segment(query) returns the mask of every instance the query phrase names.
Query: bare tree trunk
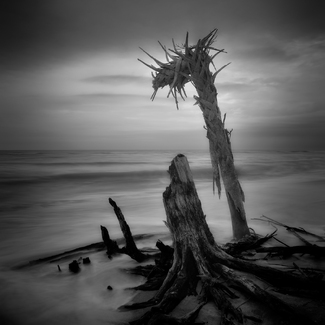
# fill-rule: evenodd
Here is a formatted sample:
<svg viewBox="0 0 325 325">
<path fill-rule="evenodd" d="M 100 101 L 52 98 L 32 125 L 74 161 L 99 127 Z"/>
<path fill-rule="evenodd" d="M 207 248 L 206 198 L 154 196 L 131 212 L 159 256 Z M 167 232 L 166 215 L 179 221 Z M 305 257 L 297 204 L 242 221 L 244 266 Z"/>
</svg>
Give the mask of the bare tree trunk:
<svg viewBox="0 0 325 325">
<path fill-rule="evenodd" d="M 225 127 L 217 101 L 217 91 L 214 85 L 215 77 L 225 66 L 212 74 L 209 69 L 210 64 L 213 64 L 213 58 L 222 51 L 211 47 L 216 37 L 217 30 L 214 30 L 204 38 L 198 41 L 195 46 L 188 46 L 188 34 L 183 49 L 177 49 L 174 43 L 174 50 L 167 51 L 165 47 L 161 45 L 165 52 L 168 63 L 163 63 L 157 60 L 147 53 L 159 66 L 159 68 L 147 64 L 139 60 L 157 72 L 153 77 L 153 85 L 154 91 L 152 98 L 153 100 L 158 89 L 169 84 L 170 92 L 174 97 L 178 109 L 177 93 L 184 99 L 183 95 L 186 95 L 184 87 L 187 82 L 191 82 L 194 86 L 198 94 L 195 98 L 202 111 L 206 125 L 210 148 L 210 154 L 213 170 L 213 188 L 218 187 L 219 197 L 221 192 L 220 179 L 220 174 L 223 181 L 231 216 L 233 234 L 236 239 L 240 239 L 245 236 L 250 234 L 246 219 L 246 215 L 244 207 L 244 194 L 240 185 L 234 165 L 233 156 L 230 141 L 230 133 Z M 218 52 L 211 57 L 209 54 L 210 49 Z"/>
<path fill-rule="evenodd" d="M 246 219 L 246 214 L 243 203 L 245 199 L 244 194 L 240 185 L 235 168 L 230 139 L 230 132 L 225 128 L 224 121 L 221 120 L 221 113 L 217 101 L 217 91 L 214 85 L 214 78 L 209 69 L 210 60 L 203 61 L 201 69 L 192 72 L 192 80 L 199 96 L 195 98 L 202 111 L 207 130 L 207 137 L 209 140 L 210 155 L 213 168 L 213 181 L 217 185 L 219 197 L 221 193 L 220 180 L 220 173 L 224 185 L 231 217 L 233 234 L 236 239 L 240 239 L 245 236 L 250 234 Z"/>
</svg>

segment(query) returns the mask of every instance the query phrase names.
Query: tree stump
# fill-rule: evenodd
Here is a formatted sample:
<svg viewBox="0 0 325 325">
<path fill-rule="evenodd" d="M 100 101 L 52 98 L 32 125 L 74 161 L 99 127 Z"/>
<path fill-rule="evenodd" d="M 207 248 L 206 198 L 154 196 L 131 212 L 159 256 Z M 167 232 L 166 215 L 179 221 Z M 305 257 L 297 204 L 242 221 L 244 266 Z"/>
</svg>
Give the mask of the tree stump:
<svg viewBox="0 0 325 325">
<path fill-rule="evenodd" d="M 198 281 L 201 281 L 202 289 L 198 298 L 199 305 L 208 300 L 213 300 L 221 312 L 223 324 L 244 324 L 244 317 L 248 320 L 249 316 L 242 313 L 240 309 L 235 307 L 232 300 L 243 294 L 258 301 L 262 299 L 268 302 L 267 307 L 276 311 L 281 319 L 285 320 L 285 324 L 316 324 L 297 309 L 291 306 L 254 282 L 239 274 L 235 270 L 239 270 L 251 273 L 271 282 L 308 286 L 313 285 L 310 281 L 298 276 L 265 266 L 257 265 L 253 263 L 235 258 L 229 255 L 218 246 L 206 222 L 206 218 L 202 210 L 188 162 L 185 156 L 181 154 L 174 158 L 169 168 L 171 182 L 163 194 L 163 200 L 167 216 L 166 224 L 170 231 L 173 239 L 174 255 L 173 263 L 162 285 L 153 298 L 148 301 L 124 306 L 124 308 L 134 309 L 155 306 L 132 324 L 163 324 L 167 317 L 170 324 L 177 324 L 185 321 L 176 320 L 166 316 L 188 295 L 198 295 L 197 290 Z M 324 283 L 318 283 L 314 285 L 324 287 Z M 233 289 L 234 286 L 240 289 Z"/>
</svg>

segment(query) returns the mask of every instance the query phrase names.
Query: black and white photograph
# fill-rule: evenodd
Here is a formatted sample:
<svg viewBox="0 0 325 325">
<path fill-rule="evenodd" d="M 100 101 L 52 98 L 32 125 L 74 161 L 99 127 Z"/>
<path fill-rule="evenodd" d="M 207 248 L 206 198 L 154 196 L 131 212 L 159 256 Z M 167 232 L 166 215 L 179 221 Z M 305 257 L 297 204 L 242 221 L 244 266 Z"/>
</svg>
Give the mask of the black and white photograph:
<svg viewBox="0 0 325 325">
<path fill-rule="evenodd" d="M 232 325 L 325 325 L 325 2 L 316 0 L 1 0 L 0 8 L 0 324 L 5 325 L 172 325 L 181 324 Z"/>
</svg>

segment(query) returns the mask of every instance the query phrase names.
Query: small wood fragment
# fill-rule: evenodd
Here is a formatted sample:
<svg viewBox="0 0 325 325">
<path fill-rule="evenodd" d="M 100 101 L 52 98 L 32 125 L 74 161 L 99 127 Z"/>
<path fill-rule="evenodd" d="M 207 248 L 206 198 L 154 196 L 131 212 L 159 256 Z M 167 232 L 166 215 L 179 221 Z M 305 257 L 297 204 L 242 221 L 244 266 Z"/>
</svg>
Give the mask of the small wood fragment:
<svg viewBox="0 0 325 325">
<path fill-rule="evenodd" d="M 101 233 L 103 241 L 105 244 L 107 250 L 106 252 L 109 257 L 113 256 L 112 255 L 117 253 L 120 252 L 120 248 L 118 246 L 117 242 L 112 240 L 111 239 L 108 232 L 107 228 L 103 226 L 100 226 L 101 230 Z"/>
<path fill-rule="evenodd" d="M 271 218 L 264 215 L 263 215 L 259 218 L 252 218 L 252 220 L 257 220 L 271 223 L 276 225 L 281 226 L 285 228 L 289 231 L 294 231 L 294 232 L 303 234 L 308 235 L 314 237 L 318 239 L 318 241 L 325 241 L 325 237 L 309 232 L 302 228 L 293 227 L 289 226 Z"/>
<path fill-rule="evenodd" d="M 75 260 L 69 264 L 69 268 L 70 272 L 74 273 L 78 273 L 80 271 L 79 262 L 78 264 L 77 260 Z"/>
</svg>

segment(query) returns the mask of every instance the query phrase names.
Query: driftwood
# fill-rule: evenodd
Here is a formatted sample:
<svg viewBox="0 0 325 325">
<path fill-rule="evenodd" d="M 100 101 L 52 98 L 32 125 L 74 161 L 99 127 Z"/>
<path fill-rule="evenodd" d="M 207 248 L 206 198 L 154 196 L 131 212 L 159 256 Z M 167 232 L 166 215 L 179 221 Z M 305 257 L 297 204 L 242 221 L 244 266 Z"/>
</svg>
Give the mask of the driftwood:
<svg viewBox="0 0 325 325">
<path fill-rule="evenodd" d="M 114 254 L 120 252 L 120 249 L 116 241 L 111 240 L 107 228 L 103 226 L 100 226 L 101 230 L 102 238 L 107 250 L 106 252 L 108 256 L 109 257 L 110 257 Z"/>
<path fill-rule="evenodd" d="M 289 226 L 278 221 L 263 215 L 259 218 L 253 218 L 253 220 L 257 220 L 267 222 L 275 225 L 284 227 L 288 231 L 292 233 L 307 244 L 307 245 L 311 245 L 307 240 L 297 234 L 299 233 L 317 238 L 317 240 L 321 242 L 325 241 L 325 237 L 309 232 L 302 228 L 300 228 Z"/>
<path fill-rule="evenodd" d="M 120 249 L 116 241 L 111 240 L 108 232 L 107 227 L 101 226 L 101 232 L 103 241 L 107 249 L 107 254 L 110 258 L 114 253 L 123 253 L 129 255 L 130 257 L 138 262 L 141 262 L 147 259 L 152 257 L 152 255 L 145 254 L 138 249 L 133 238 L 129 225 L 127 223 L 121 210 L 113 199 L 109 198 L 109 202 L 113 208 L 120 225 L 121 230 L 125 239 L 125 246 Z"/>
<path fill-rule="evenodd" d="M 274 237 L 277 231 L 275 230 L 274 232 L 263 237 L 257 236 L 259 235 L 253 234 L 248 237 L 246 237 L 242 240 L 231 243 L 227 243 L 221 248 L 230 255 L 234 257 L 242 257 L 242 253 L 247 251 L 256 250 L 263 244 Z"/>
<path fill-rule="evenodd" d="M 265 302 L 265 308 L 276 314 L 274 323 L 279 325 L 282 321 L 286 324 L 316 324 L 309 316 L 304 313 L 303 309 L 285 302 L 287 295 L 284 299 L 274 294 L 277 288 L 296 287 L 308 289 L 313 297 L 324 297 L 324 282 L 318 279 L 307 278 L 300 273 L 294 274 L 264 265 L 260 265 L 233 257 L 225 252 L 215 241 L 206 222 L 196 190 L 186 157 L 179 154 L 172 162 L 169 168 L 171 184 L 162 195 L 167 216 L 166 224 L 170 231 L 173 239 L 174 252 L 173 263 L 160 287 L 152 299 L 143 302 L 126 305 L 122 308 L 134 309 L 153 307 L 140 318 L 131 324 L 179 324 L 180 320 L 167 315 L 187 296 L 192 295 L 197 296 L 197 305 L 192 315 L 207 301 L 213 301 L 220 310 L 223 324 L 248 324 L 248 322 L 261 321 L 257 316 L 245 314 L 240 308 L 235 307 L 234 300 L 244 296 L 248 303 Z M 258 284 L 262 278 L 269 289 L 267 290 Z M 197 290 L 199 283 L 202 289 L 199 295 Z M 251 273 L 249 279 L 242 272 Z M 258 276 L 257 280 L 252 279 L 252 275 Z"/>
<path fill-rule="evenodd" d="M 160 250 L 160 254 L 156 255 L 155 265 L 151 265 L 139 266 L 132 269 L 127 270 L 128 274 L 129 273 L 146 276 L 147 280 L 145 283 L 131 289 L 146 291 L 150 291 L 157 290 L 161 287 L 168 272 L 173 262 L 174 249 L 171 247 L 162 243 L 159 239 L 156 244 L 157 248 Z"/>
<path fill-rule="evenodd" d="M 307 254 L 312 255 L 316 257 L 324 257 L 325 255 L 325 247 L 321 247 L 314 245 L 310 246 L 303 246 L 283 247 L 261 247 L 256 249 L 256 252 L 261 253 L 265 253 L 263 252 L 270 253 L 276 253 L 277 255 L 288 256 L 292 255 L 293 254 Z"/>
<path fill-rule="evenodd" d="M 220 177 L 222 178 L 226 194 L 231 216 L 234 238 L 240 239 L 250 234 L 246 219 L 246 215 L 243 202 L 246 200 L 236 173 L 230 140 L 231 132 L 225 128 L 225 115 L 222 119 L 220 109 L 218 105 L 216 88 L 214 84 L 216 77 L 220 71 L 228 65 L 228 64 L 213 73 L 209 70 L 210 64 L 214 65 L 213 60 L 218 54 L 226 51 L 216 49 L 212 46 L 216 38 L 217 30 L 215 29 L 205 37 L 199 40 L 196 45 L 192 46 L 188 45 L 188 35 L 187 33 L 184 46 L 178 48 L 174 45 L 172 50 L 167 51 L 165 47 L 161 45 L 166 55 L 168 63 L 162 63 L 143 50 L 151 58 L 158 64 L 158 68 L 139 60 L 156 72 L 152 75 L 154 92 L 151 98 L 154 99 L 158 89 L 167 85 L 171 88 L 168 94 L 172 94 L 178 107 L 177 93 L 184 99 L 186 95 L 184 87 L 186 83 L 191 82 L 196 89 L 198 96 L 194 96 L 196 102 L 202 110 L 207 132 L 207 137 L 209 140 L 210 156 L 213 169 L 213 192 L 217 185 L 219 197 L 221 193 Z M 212 50 L 215 54 L 209 55 Z"/>
<path fill-rule="evenodd" d="M 316 238 L 319 243 L 325 241 L 325 238 L 316 234 L 309 232 L 302 228 L 300 228 L 289 226 L 278 221 L 270 218 L 263 215 L 259 218 L 255 218 L 253 219 L 270 223 L 274 226 L 274 225 L 284 227 L 288 231 L 294 235 L 306 245 L 304 246 L 295 246 L 291 247 L 285 243 L 279 240 L 274 237 L 274 239 L 280 242 L 285 247 L 279 246 L 281 247 L 261 247 L 255 250 L 259 253 L 268 253 L 276 256 L 279 255 L 284 257 L 288 257 L 294 254 L 302 254 L 300 255 L 308 254 L 317 257 L 325 257 L 325 248 L 312 243 L 302 236 L 300 234 L 310 237 Z"/>
<path fill-rule="evenodd" d="M 131 231 L 127 223 L 121 210 L 113 199 L 109 198 L 109 202 L 113 208 L 118 220 L 126 242 L 125 247 L 121 250 L 124 250 L 126 254 L 130 255 L 131 257 L 137 261 L 142 261 L 148 257 L 140 251 L 139 250 L 136 245 L 133 239 Z"/>
</svg>

